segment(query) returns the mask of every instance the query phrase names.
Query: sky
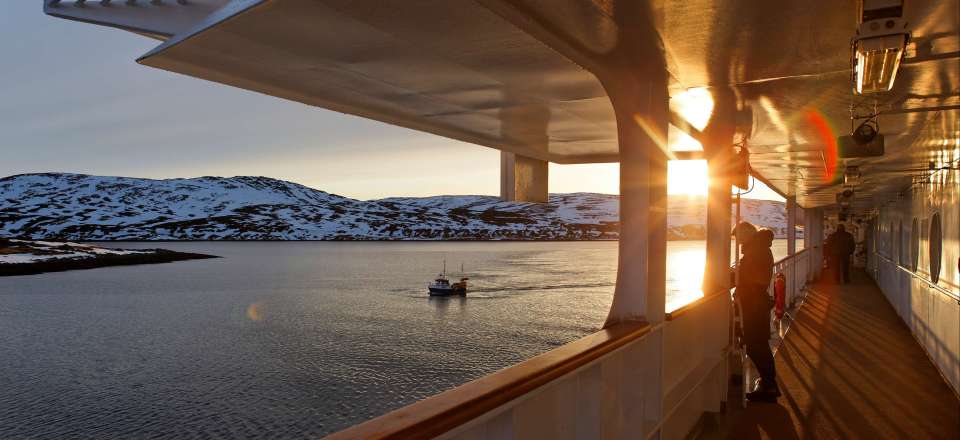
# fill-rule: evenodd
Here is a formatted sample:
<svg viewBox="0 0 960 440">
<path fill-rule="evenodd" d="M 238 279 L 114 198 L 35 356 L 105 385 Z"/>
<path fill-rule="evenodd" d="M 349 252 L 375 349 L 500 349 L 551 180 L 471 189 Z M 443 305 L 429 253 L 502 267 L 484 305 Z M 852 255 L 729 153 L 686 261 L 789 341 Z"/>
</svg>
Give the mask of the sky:
<svg viewBox="0 0 960 440">
<path fill-rule="evenodd" d="M 124 31 L 49 17 L 42 13 L 42 1 L 18 1 L 5 3 L 0 24 L 0 176 L 37 172 L 65 172 L 150 178 L 252 175 L 268 176 L 359 199 L 446 194 L 499 194 L 499 151 L 369 120 L 138 65 L 134 60 L 160 42 Z M 618 164 L 550 165 L 549 192 L 587 192 L 618 193 Z M 672 164 L 670 192 L 701 192 L 682 177 L 706 167 L 701 163 Z M 770 189 L 759 188 L 755 197 L 779 199 Z"/>
</svg>

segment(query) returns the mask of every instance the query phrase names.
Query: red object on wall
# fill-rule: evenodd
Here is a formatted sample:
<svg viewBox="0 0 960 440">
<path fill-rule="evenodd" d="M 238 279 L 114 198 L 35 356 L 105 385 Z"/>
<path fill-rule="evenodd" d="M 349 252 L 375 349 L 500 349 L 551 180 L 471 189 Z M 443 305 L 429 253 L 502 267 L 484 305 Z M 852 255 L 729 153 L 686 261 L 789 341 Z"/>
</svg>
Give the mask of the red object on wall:
<svg viewBox="0 0 960 440">
<path fill-rule="evenodd" d="M 785 300 L 786 280 L 784 274 L 782 272 L 776 276 L 774 284 L 775 312 L 777 319 L 781 319 L 784 313 L 785 307 Z"/>
</svg>

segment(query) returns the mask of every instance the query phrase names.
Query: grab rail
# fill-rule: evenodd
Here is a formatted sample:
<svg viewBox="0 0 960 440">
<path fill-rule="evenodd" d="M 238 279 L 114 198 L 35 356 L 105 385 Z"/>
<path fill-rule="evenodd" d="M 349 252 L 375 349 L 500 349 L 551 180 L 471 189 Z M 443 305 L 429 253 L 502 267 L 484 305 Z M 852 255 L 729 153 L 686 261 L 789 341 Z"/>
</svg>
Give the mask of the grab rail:
<svg viewBox="0 0 960 440">
<path fill-rule="evenodd" d="M 677 318 L 713 298 L 724 294 L 725 293 L 729 295 L 731 288 L 725 291 L 721 289 L 710 295 L 705 295 L 679 307 L 665 314 L 665 321 L 671 321 Z"/>
<path fill-rule="evenodd" d="M 330 435 L 325 439 L 332 440 L 354 439 L 431 438 L 447 432 L 477 418 L 485 413 L 522 396 L 615 350 L 643 337 L 651 331 L 650 324 L 638 322 L 626 322 L 607 328 L 517 364 L 431 397 L 419 401 L 363 423 Z"/>
<path fill-rule="evenodd" d="M 783 264 L 792 259 L 798 258 L 798 257 L 803 255 L 809 250 L 806 248 L 798 251 L 791 255 L 787 255 L 787 256 L 781 259 L 774 262 L 772 266 L 777 266 Z M 815 248 L 817 247 L 812 247 Z"/>
<path fill-rule="evenodd" d="M 914 271 L 897 263 L 897 262 L 878 253 L 874 254 L 885 262 L 894 266 L 902 271 L 923 282 L 930 288 L 960 303 L 960 294 L 955 294 L 951 291 L 923 277 Z"/>
</svg>

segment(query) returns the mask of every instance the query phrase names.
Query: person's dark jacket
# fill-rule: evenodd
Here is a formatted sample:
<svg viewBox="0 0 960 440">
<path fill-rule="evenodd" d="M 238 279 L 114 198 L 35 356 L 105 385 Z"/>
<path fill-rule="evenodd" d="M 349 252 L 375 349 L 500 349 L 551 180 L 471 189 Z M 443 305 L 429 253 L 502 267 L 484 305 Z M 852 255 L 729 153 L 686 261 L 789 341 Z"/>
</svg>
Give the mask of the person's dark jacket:
<svg viewBox="0 0 960 440">
<path fill-rule="evenodd" d="M 855 240 L 852 234 L 846 231 L 836 231 L 828 237 L 827 242 L 828 253 L 833 256 L 844 257 L 848 257 L 853 254 L 856 248 Z"/>
<path fill-rule="evenodd" d="M 766 302 L 768 287 L 773 275 L 773 256 L 770 248 L 772 244 L 774 236 L 772 231 L 768 229 L 761 229 L 751 240 L 743 245 L 743 256 L 741 260 L 739 272 L 739 280 L 736 287 L 736 295 L 743 301 L 749 301 Z"/>
</svg>

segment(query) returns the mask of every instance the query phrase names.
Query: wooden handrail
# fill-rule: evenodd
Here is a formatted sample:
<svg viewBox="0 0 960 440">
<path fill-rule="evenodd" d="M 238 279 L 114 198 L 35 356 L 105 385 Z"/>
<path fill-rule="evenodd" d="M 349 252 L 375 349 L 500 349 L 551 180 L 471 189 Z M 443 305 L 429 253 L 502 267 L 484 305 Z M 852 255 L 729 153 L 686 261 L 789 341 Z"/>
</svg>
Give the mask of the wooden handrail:
<svg viewBox="0 0 960 440">
<path fill-rule="evenodd" d="M 327 440 L 364 439 L 426 439 L 435 437 L 462 425 L 496 408 L 528 393 L 646 335 L 651 329 L 648 323 L 628 322 L 609 327 L 515 365 L 399 409 L 326 437 Z"/>
<path fill-rule="evenodd" d="M 671 321 L 699 306 L 711 299 L 725 295 L 726 295 L 727 300 L 730 300 L 730 289 L 725 290 L 721 290 L 717 291 L 712 294 L 703 296 L 672 311 L 666 313 L 665 320 L 667 321 Z"/>
</svg>

